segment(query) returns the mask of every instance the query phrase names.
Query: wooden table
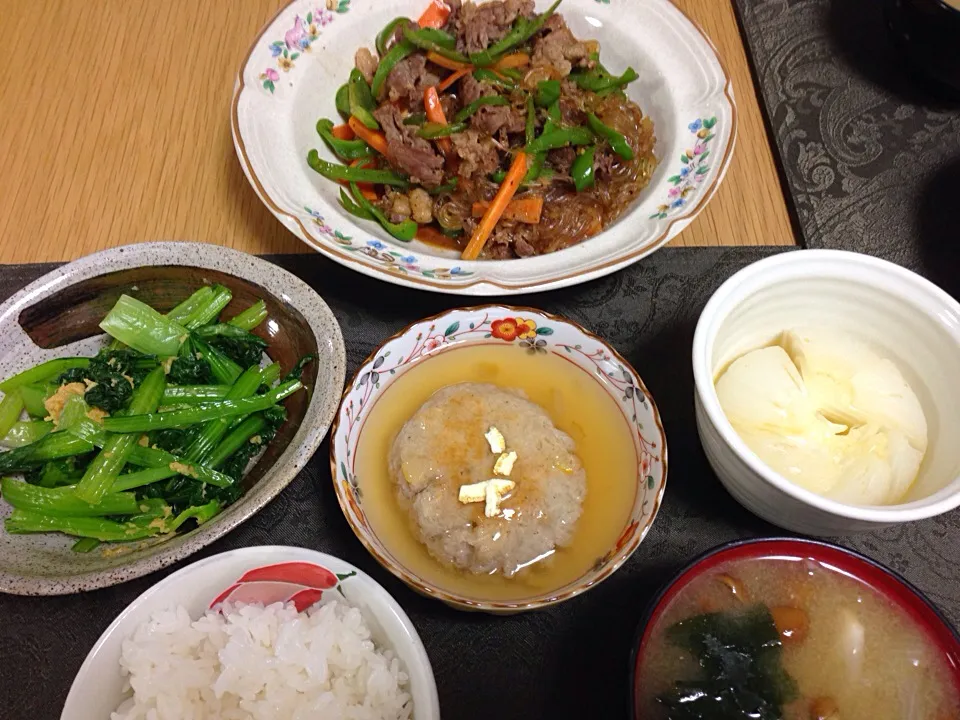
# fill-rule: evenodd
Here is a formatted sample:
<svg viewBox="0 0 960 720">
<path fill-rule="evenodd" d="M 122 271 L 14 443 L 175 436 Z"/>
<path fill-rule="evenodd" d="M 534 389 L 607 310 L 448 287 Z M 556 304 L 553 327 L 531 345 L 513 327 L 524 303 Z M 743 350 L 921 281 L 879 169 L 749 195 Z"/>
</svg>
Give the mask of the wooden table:
<svg viewBox="0 0 960 720">
<path fill-rule="evenodd" d="M 252 253 L 305 251 L 305 246 L 283 228 L 257 199 L 238 166 L 230 136 L 228 109 L 237 69 L 255 33 L 286 0 L 265 0 L 132 2 L 128 0 L 40 2 L 33 0 L 4 0 L 0 15 L 0 203 L 0 263 L 68 260 L 110 246 L 157 239 L 184 239 L 223 244 Z M 673 242 L 680 245 L 741 245 L 794 244 L 794 236 L 739 32 L 731 0 L 674 0 L 715 42 L 734 80 L 740 113 L 739 135 L 734 160 L 723 185 L 704 213 Z"/>
</svg>

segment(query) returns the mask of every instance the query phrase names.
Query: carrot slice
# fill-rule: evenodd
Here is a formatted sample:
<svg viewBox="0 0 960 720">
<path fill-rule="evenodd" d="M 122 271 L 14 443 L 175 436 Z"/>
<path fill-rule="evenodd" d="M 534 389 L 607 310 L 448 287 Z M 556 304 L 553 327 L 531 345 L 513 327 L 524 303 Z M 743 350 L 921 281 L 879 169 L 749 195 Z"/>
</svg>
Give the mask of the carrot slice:
<svg viewBox="0 0 960 720">
<path fill-rule="evenodd" d="M 451 70 L 456 71 L 464 69 L 472 69 L 472 65 L 459 62 L 445 57 L 433 51 L 429 51 L 427 54 L 427 59 L 431 62 L 441 67 Z"/>
<path fill-rule="evenodd" d="M 503 57 L 493 66 L 494 70 L 515 68 L 524 66 L 529 64 L 531 60 L 530 55 L 524 52 L 518 52 Z"/>
<path fill-rule="evenodd" d="M 451 11 L 450 7 L 442 0 L 431 0 L 430 4 L 419 19 L 418 24 L 421 28 L 429 27 L 438 29 L 443 27 L 446 23 Z"/>
<path fill-rule="evenodd" d="M 438 92 L 442 92 L 444 91 L 460 79 L 471 71 L 470 68 L 464 68 L 454 72 L 436 86 Z"/>
<path fill-rule="evenodd" d="M 363 196 L 370 201 L 377 201 L 379 197 L 376 192 L 373 183 L 365 182 L 358 182 L 357 186 Z M 350 163 L 350 167 L 362 167 L 371 168 L 376 166 L 370 159 L 360 158 Z M 338 183 L 348 188 L 350 187 L 350 181 L 342 180 Z"/>
<path fill-rule="evenodd" d="M 527 171 L 527 154 L 521 150 L 516 155 L 496 195 L 474 231 L 468 244 L 461 256 L 463 260 L 475 260 L 479 255 L 511 200 L 519 187 Z"/>
<path fill-rule="evenodd" d="M 541 217 L 544 202 L 542 196 L 528 196 L 510 201 L 504 210 L 502 218 L 530 224 L 539 224 Z M 489 207 L 490 203 L 484 202 L 475 202 L 472 206 L 472 216 L 481 217 Z"/>
<path fill-rule="evenodd" d="M 331 132 L 334 137 L 344 140 L 352 140 L 356 137 L 354 131 L 346 124 L 342 124 L 333 127 Z"/>
<path fill-rule="evenodd" d="M 426 117 L 428 121 L 442 125 L 448 125 L 436 87 L 430 86 L 424 92 L 424 104 Z M 444 154 L 449 154 L 452 148 L 451 142 L 449 137 L 439 137 L 437 142 Z"/>
<path fill-rule="evenodd" d="M 353 130 L 356 135 L 380 153 L 386 156 L 388 145 L 385 135 L 381 132 L 367 128 L 359 119 L 351 115 L 348 122 L 349 127 Z"/>
</svg>

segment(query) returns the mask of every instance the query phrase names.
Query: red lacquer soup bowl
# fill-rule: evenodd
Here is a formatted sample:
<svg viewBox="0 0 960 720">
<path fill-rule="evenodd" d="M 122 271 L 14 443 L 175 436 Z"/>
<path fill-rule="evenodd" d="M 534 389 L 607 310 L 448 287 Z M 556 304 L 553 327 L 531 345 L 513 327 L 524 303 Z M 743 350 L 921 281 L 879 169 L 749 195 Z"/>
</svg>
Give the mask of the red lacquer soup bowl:
<svg viewBox="0 0 960 720">
<path fill-rule="evenodd" d="M 894 572 L 867 557 L 835 545 L 817 541 L 785 538 L 739 541 L 719 546 L 698 557 L 669 582 L 649 606 L 640 624 L 631 660 L 630 704 L 632 718 L 646 720 L 641 713 L 642 692 L 640 678 L 655 629 L 673 602 L 697 579 L 728 564 L 746 560 L 778 559 L 811 562 L 854 579 L 867 586 L 901 610 L 908 619 L 925 634 L 933 649 L 943 658 L 948 675 L 960 691 L 960 636 L 934 605 L 922 595 L 920 591 Z"/>
</svg>

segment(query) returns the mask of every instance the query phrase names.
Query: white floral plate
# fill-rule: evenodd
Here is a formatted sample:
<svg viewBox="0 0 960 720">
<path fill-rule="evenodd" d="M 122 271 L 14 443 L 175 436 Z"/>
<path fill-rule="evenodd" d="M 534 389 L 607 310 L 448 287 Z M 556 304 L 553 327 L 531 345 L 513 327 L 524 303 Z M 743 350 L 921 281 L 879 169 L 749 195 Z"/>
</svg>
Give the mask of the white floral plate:
<svg viewBox="0 0 960 720">
<path fill-rule="evenodd" d="M 550 255 L 507 261 L 461 261 L 457 255 L 418 242 L 404 243 L 392 239 L 375 224 L 359 221 L 342 211 L 337 201 L 340 186 L 314 173 L 305 162 L 308 151 L 315 147 L 326 159 L 334 159 L 314 131 L 318 117 L 336 118 L 334 94 L 347 77 L 357 47 L 372 46 L 376 33 L 398 14 L 417 18 L 427 0 L 295 0 L 282 9 L 255 40 L 239 72 L 231 112 L 233 139 L 242 167 L 261 200 L 288 229 L 317 251 L 362 273 L 405 286 L 465 295 L 504 295 L 569 286 L 616 271 L 657 250 L 684 229 L 703 208 L 723 178 L 734 148 L 737 119 L 732 83 L 713 45 L 704 33 L 667 0 L 564 0 L 559 10 L 578 37 L 599 39 L 604 64 L 617 73 L 632 65 L 641 77 L 629 86 L 629 94 L 654 121 L 659 168 L 634 206 L 614 226 L 582 244 Z M 538 0 L 541 12 L 549 3 Z"/>
<path fill-rule="evenodd" d="M 573 598 L 610 576 L 634 553 L 653 525 L 665 491 L 667 471 L 667 449 L 664 429 L 655 403 L 634 368 L 608 344 L 573 321 L 531 308 L 490 305 L 452 310 L 414 323 L 383 343 L 362 365 L 346 388 L 331 431 L 331 473 L 340 505 L 354 533 L 381 564 L 418 592 L 459 608 L 505 614 L 539 608 Z M 500 602 L 470 597 L 440 588 L 406 568 L 379 539 L 368 520 L 355 465 L 357 449 L 362 429 L 376 402 L 397 378 L 411 367 L 437 354 L 469 344 L 516 345 L 530 353 L 558 355 L 596 379 L 618 406 L 633 439 L 636 462 L 636 490 L 632 507 L 616 542 L 584 575 L 563 587 L 520 601 Z"/>
</svg>

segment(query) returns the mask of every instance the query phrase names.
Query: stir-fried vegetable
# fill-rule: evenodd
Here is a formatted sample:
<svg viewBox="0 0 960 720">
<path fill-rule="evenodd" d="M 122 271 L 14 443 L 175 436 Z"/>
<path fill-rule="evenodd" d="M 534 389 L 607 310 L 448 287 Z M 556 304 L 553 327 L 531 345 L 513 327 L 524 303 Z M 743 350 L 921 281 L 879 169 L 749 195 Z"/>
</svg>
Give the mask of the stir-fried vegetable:
<svg viewBox="0 0 960 720">
<path fill-rule="evenodd" d="M 594 162 L 596 150 L 596 146 L 590 146 L 578 155 L 571 167 L 571 176 L 576 188 L 579 193 L 593 186 L 595 182 Z"/>
<path fill-rule="evenodd" d="M 516 191 L 527 172 L 527 154 L 521 150 L 516 155 L 510 169 L 496 195 L 484 214 L 462 255 L 463 260 L 472 260 L 477 258 Z"/>
<path fill-rule="evenodd" d="M 469 59 L 475 65 L 484 67 L 496 64 L 500 59 L 510 51 L 528 41 L 535 33 L 541 29 L 560 4 L 561 0 L 556 0 L 552 6 L 545 12 L 531 19 L 519 18 L 510 32 L 500 40 L 485 50 L 471 55 Z"/>
<path fill-rule="evenodd" d="M 625 160 L 632 160 L 634 157 L 634 152 L 627 141 L 625 136 L 614 129 L 606 125 L 601 121 L 592 113 L 588 113 L 588 124 L 591 130 L 608 141 L 611 147 L 619 156 Z"/>
<path fill-rule="evenodd" d="M 574 37 L 557 11 L 559 0 L 538 15 L 530 8 L 488 7 L 491 16 L 509 12 L 513 20 L 494 33 L 468 12 L 454 12 L 443 0 L 433 0 L 416 23 L 405 17 L 395 17 L 376 35 L 376 58 L 366 48 L 357 54 L 357 66 L 336 93 L 337 109 L 347 122 L 340 127 L 324 117 L 317 121 L 317 132 L 340 165 L 323 160 L 317 150 L 310 150 L 306 160 L 314 171 L 341 184 L 339 203 L 348 214 L 380 224 L 388 234 L 404 242 L 417 239 L 447 248 L 462 247 L 462 258 L 523 256 L 573 245 L 594 234 L 618 216 L 649 181 L 654 164 L 652 124 L 622 90 L 638 76 L 632 67 L 615 76 L 600 61 L 598 42 Z M 212 375 L 181 383 L 202 386 L 229 384 L 220 375 Z M 190 346 L 177 372 L 189 370 Z M 504 231 L 487 243 L 501 221 Z M 517 189 L 524 188 L 522 196 L 512 201 Z M 197 404 L 200 400 L 189 398 L 182 404 Z M 514 177 L 521 163 L 525 172 Z"/>
<path fill-rule="evenodd" d="M 345 160 L 353 160 L 373 156 L 373 151 L 367 143 L 359 139 L 347 140 L 336 137 L 333 132 L 334 128 L 333 122 L 328 119 L 324 118 L 317 121 L 316 131 L 324 141 L 337 156 Z"/>
<path fill-rule="evenodd" d="M 233 298 L 228 288 L 214 285 L 201 288 L 165 316 L 136 298 L 123 295 L 101 323 L 114 342 L 92 358 L 66 358 L 38 365 L 0 384 L 5 396 L 0 403 L 0 438 L 8 451 L 0 453 L 0 474 L 22 473 L 24 479 L 0 478 L 0 494 L 15 509 L 4 524 L 10 533 L 60 532 L 86 539 L 73 548 L 78 552 L 91 552 L 100 542 L 129 541 L 173 533 L 187 522 L 203 523 L 239 497 L 243 488 L 239 481 L 249 463 L 270 440 L 287 416 L 279 402 L 303 387 L 299 378 L 305 357 L 278 386 L 281 370 L 275 362 L 261 366 L 268 343 L 250 332 L 267 317 L 267 305 L 261 300 L 221 323 L 218 318 Z M 177 380 L 200 377 L 220 384 L 177 384 Z M 46 420 L 21 420 L 23 410 Z"/>
<path fill-rule="evenodd" d="M 387 45 L 390 39 L 395 35 L 397 28 L 403 25 L 412 23 L 409 19 L 401 16 L 394 19 L 388 23 L 380 33 L 376 36 L 375 46 L 381 58 L 385 56 L 388 50 Z"/>
</svg>

